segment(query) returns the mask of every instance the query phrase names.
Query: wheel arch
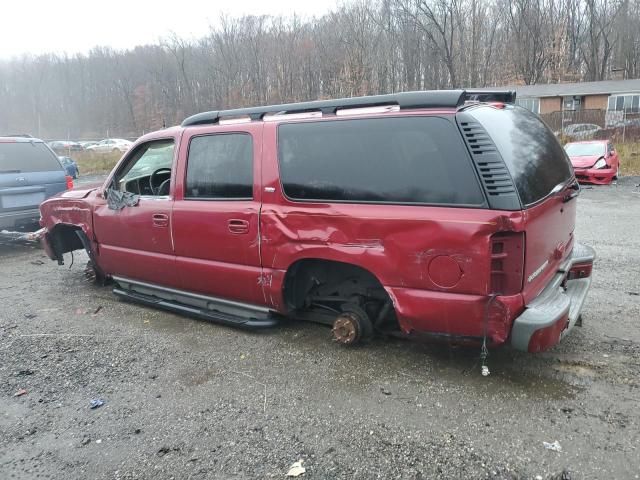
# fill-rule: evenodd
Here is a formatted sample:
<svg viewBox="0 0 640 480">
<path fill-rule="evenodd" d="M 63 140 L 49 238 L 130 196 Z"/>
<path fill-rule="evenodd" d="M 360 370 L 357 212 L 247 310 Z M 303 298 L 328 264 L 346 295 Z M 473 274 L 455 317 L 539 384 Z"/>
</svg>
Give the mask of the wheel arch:
<svg viewBox="0 0 640 480">
<path fill-rule="evenodd" d="M 285 310 L 289 312 L 308 306 L 308 296 L 315 287 L 326 283 L 328 291 L 332 290 L 330 285 L 334 285 L 337 292 L 346 294 L 358 292 L 357 295 L 365 296 L 369 294 L 378 301 L 388 302 L 391 312 L 395 317 L 395 309 L 394 300 L 389 294 L 376 274 L 363 266 L 353 262 L 313 256 L 295 259 L 286 269 L 281 286 L 281 293 L 284 304 Z"/>
</svg>

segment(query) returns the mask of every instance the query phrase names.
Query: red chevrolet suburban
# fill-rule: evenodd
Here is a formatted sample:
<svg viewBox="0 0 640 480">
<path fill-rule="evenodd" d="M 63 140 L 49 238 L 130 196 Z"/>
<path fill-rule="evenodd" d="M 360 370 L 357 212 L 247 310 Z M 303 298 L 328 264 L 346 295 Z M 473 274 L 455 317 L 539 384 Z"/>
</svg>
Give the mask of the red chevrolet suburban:
<svg viewBox="0 0 640 480">
<path fill-rule="evenodd" d="M 248 327 L 273 327 L 283 316 L 332 325 L 335 339 L 348 346 L 379 332 L 425 335 L 460 342 L 485 342 L 489 347 L 509 343 L 516 349 L 537 353 L 554 345 L 580 321 L 580 312 L 590 285 L 594 251 L 573 239 L 578 186 L 567 156 L 553 134 L 537 116 L 512 104 L 515 94 L 507 92 L 427 91 L 200 113 L 186 119 L 181 126 L 150 133 L 138 139 L 101 186 L 68 191 L 41 204 L 43 243 L 49 257 L 62 265 L 64 253 L 85 248 L 90 258 L 90 274 L 115 283 L 114 293 L 130 300 L 227 324 Z"/>
</svg>

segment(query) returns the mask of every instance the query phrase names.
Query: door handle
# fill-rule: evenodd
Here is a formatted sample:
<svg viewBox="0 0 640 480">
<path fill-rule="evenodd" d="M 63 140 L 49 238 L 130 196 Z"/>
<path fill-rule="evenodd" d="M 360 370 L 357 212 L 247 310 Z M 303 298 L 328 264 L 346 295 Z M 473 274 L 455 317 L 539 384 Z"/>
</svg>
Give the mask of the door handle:
<svg viewBox="0 0 640 480">
<path fill-rule="evenodd" d="M 153 225 L 157 227 L 167 227 L 169 223 L 169 219 L 168 215 L 160 213 L 157 213 L 152 215 L 152 217 Z"/>
<path fill-rule="evenodd" d="M 228 229 L 230 233 L 237 234 L 245 234 L 249 232 L 249 222 L 245 220 L 236 219 L 232 219 L 228 221 Z"/>
</svg>

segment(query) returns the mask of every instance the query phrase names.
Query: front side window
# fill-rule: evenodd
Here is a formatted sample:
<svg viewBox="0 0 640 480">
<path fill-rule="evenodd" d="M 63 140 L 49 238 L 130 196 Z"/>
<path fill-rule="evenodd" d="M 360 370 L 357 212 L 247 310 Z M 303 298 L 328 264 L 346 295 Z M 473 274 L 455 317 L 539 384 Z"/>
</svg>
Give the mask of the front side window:
<svg viewBox="0 0 640 480">
<path fill-rule="evenodd" d="M 242 133 L 220 134 L 199 136 L 192 138 L 189 146 L 185 192 L 185 198 L 192 199 L 251 199 L 253 195 L 253 144 L 251 135 Z"/>
<path fill-rule="evenodd" d="M 455 124 L 441 117 L 395 117 L 384 118 L 280 124 L 278 131 L 278 149 L 281 181 L 285 194 L 291 199 L 313 201 L 359 202 L 419 204 L 481 205 L 485 202 L 470 159 Z"/>
<path fill-rule="evenodd" d="M 138 146 L 117 174 L 114 180 L 114 184 L 119 191 L 148 196 L 165 196 L 169 194 L 172 167 L 174 155 L 174 139 L 152 141 Z"/>
</svg>

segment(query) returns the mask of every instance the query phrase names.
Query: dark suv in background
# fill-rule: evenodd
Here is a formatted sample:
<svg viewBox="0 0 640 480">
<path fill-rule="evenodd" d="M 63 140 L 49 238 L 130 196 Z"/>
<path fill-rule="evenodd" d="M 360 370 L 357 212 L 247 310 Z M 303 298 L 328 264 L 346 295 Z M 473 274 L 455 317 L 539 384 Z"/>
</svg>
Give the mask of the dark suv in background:
<svg viewBox="0 0 640 480">
<path fill-rule="evenodd" d="M 7 229 L 14 229 L 37 224 L 40 217 L 38 207 L 42 201 L 61 191 L 72 188 L 73 184 L 54 152 L 41 140 L 25 136 L 0 137 L 0 230 Z"/>
</svg>

